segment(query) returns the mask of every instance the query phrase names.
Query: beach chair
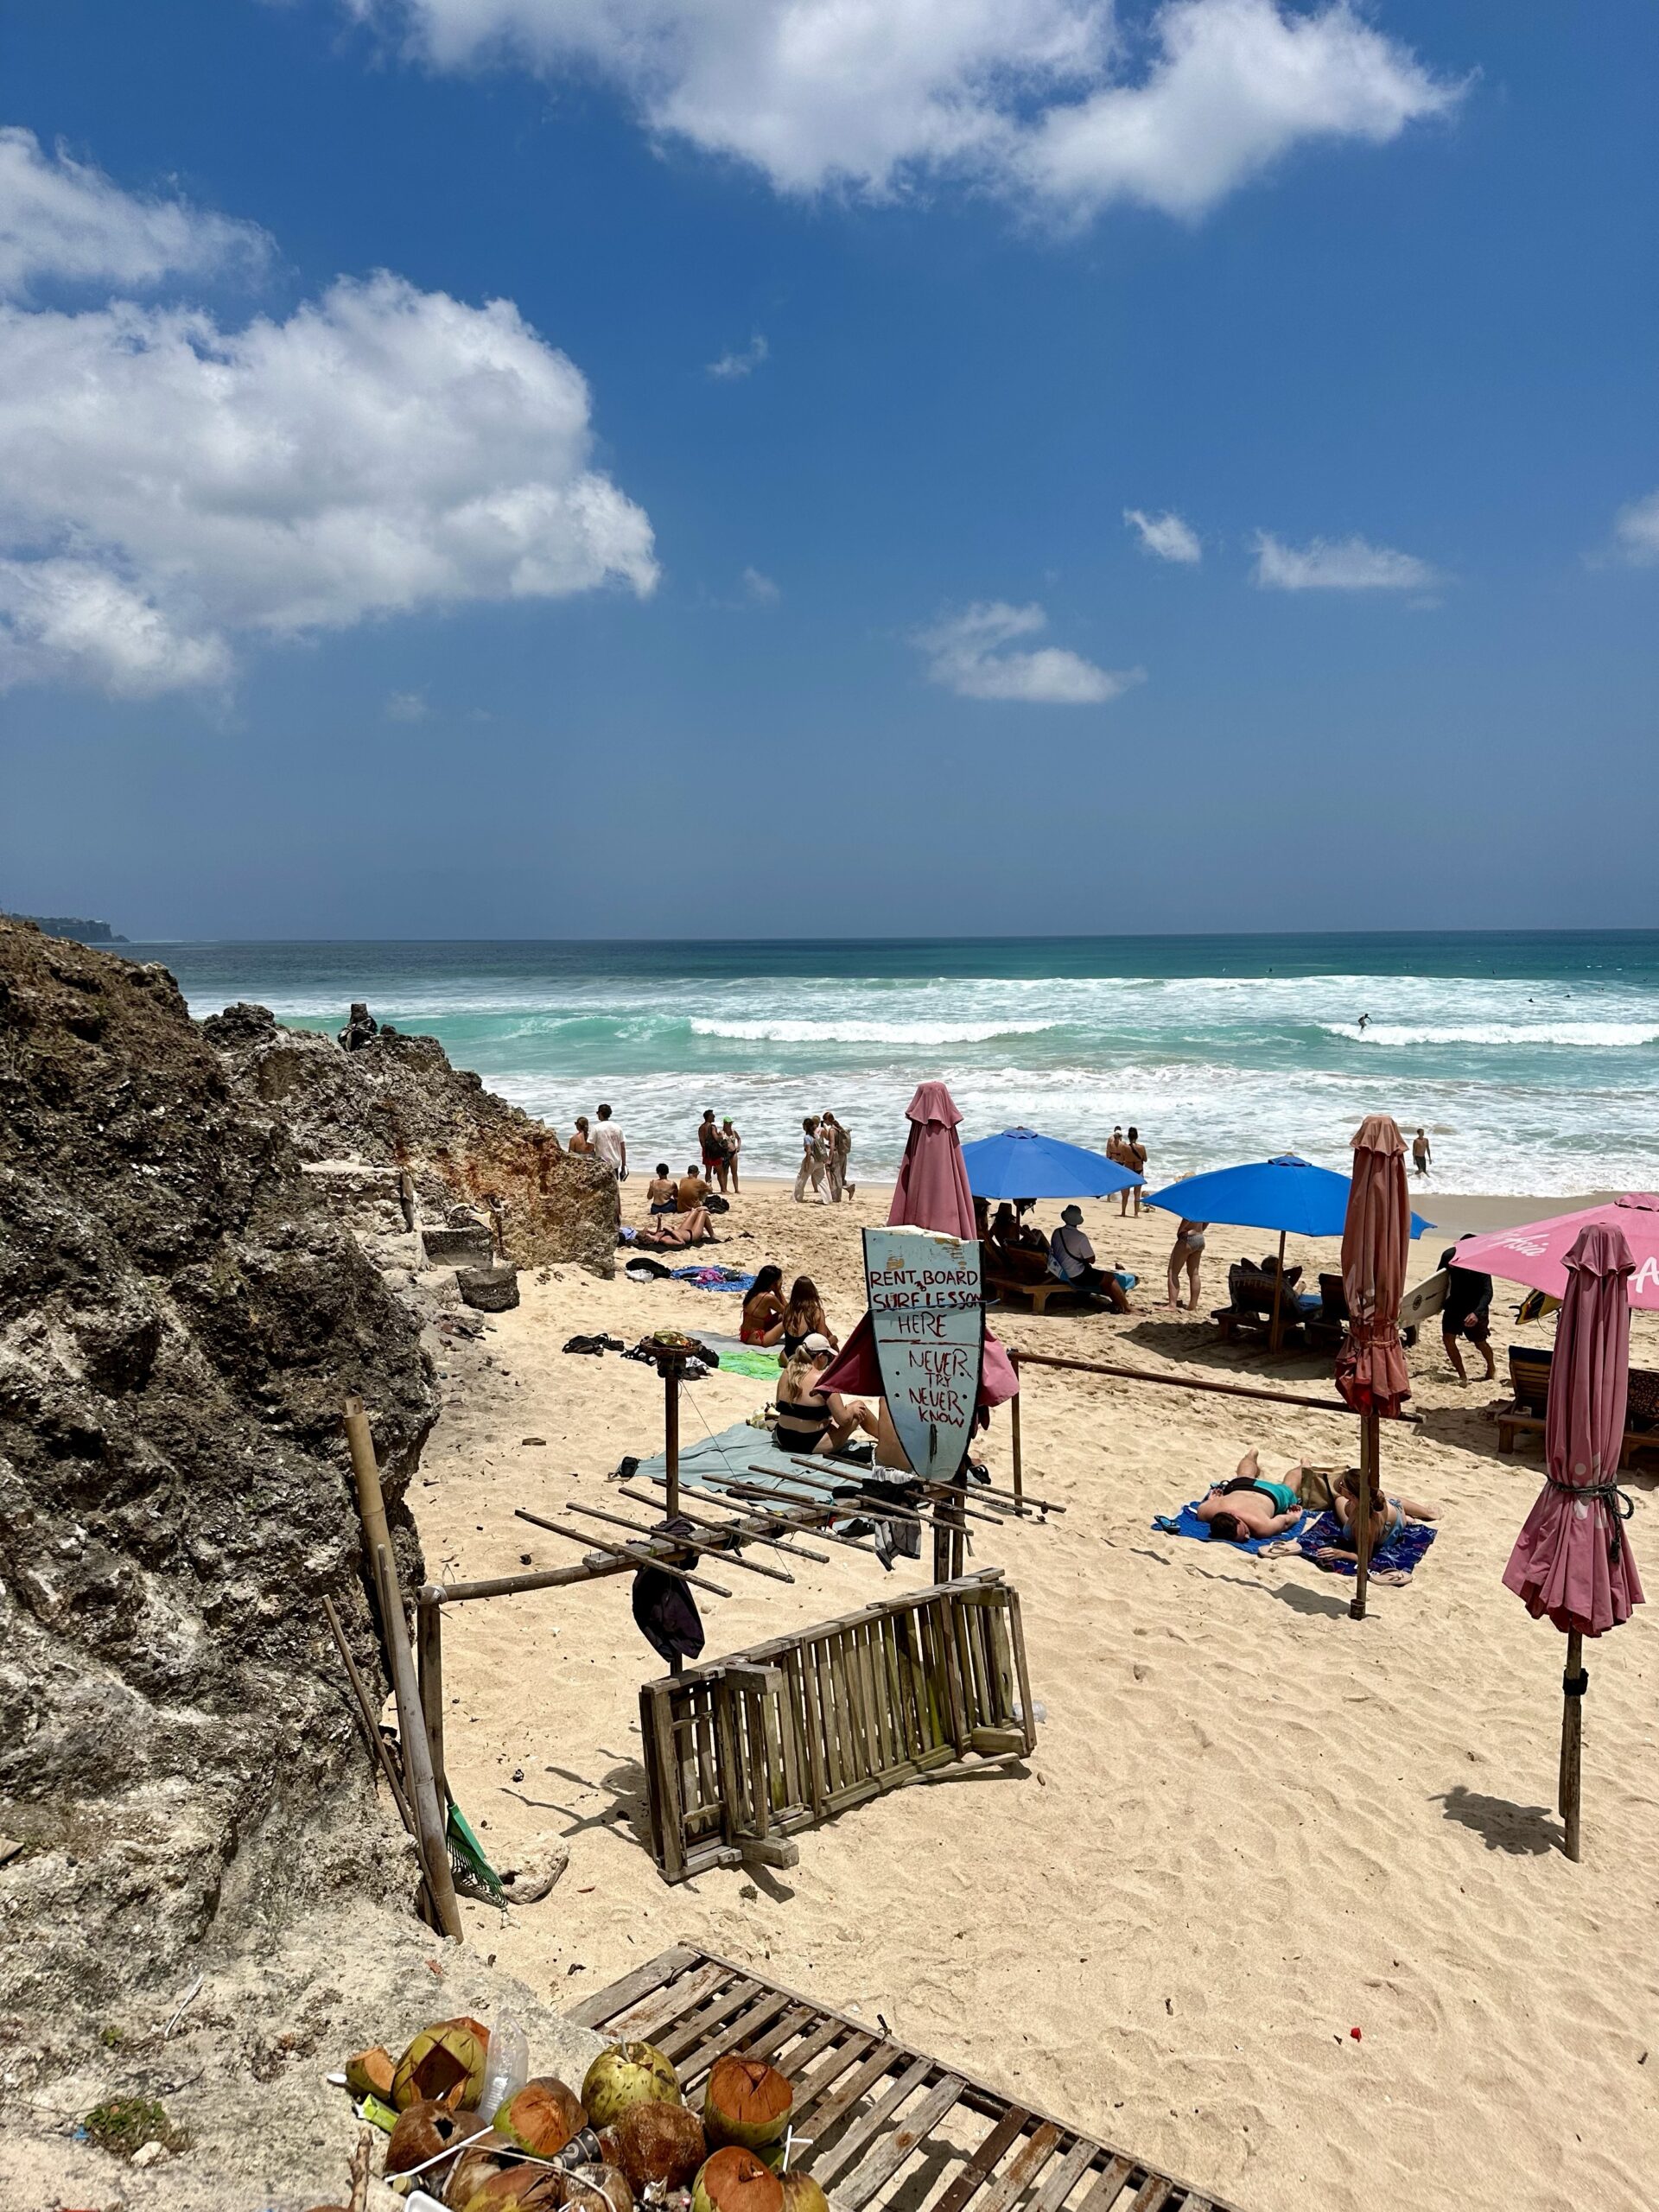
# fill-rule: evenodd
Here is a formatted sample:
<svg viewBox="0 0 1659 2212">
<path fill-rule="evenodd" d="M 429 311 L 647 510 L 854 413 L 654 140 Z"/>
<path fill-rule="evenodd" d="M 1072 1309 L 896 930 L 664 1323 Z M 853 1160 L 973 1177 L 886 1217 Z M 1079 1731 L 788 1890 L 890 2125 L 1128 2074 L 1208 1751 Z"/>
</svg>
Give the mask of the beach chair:
<svg viewBox="0 0 1659 2212">
<path fill-rule="evenodd" d="M 1512 1453 L 1519 1439 L 1541 1440 L 1545 1427 L 1553 1348 L 1513 1345 L 1509 1354 L 1512 1397 L 1510 1403 L 1494 1408 L 1500 1453 Z M 1628 1468 L 1637 1452 L 1659 1450 L 1659 1373 L 1634 1368 L 1630 1370 L 1626 1425 L 1621 1446 L 1620 1465 Z"/>
</svg>

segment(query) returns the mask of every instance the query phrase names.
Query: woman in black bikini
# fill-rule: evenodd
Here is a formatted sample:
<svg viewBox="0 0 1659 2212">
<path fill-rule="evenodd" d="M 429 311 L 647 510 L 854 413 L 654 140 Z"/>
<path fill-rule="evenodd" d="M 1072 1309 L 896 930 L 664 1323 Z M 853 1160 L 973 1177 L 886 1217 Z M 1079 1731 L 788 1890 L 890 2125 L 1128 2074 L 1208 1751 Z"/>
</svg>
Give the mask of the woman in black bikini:
<svg viewBox="0 0 1659 2212">
<path fill-rule="evenodd" d="M 782 1333 L 782 1343 L 785 1354 L 792 1355 L 813 1333 L 823 1337 L 833 1351 L 840 1351 L 839 1341 L 829 1326 L 821 1297 L 812 1279 L 803 1274 L 796 1279 L 791 1292 Z"/>
<path fill-rule="evenodd" d="M 819 1389 L 817 1381 L 835 1357 L 835 1349 L 823 1334 L 815 1332 L 808 1335 L 787 1363 L 779 1383 L 774 1441 L 780 1451 L 817 1455 L 837 1452 L 853 1435 L 861 1433 L 874 1438 L 877 1433 L 877 1418 L 862 1402 Z"/>
</svg>

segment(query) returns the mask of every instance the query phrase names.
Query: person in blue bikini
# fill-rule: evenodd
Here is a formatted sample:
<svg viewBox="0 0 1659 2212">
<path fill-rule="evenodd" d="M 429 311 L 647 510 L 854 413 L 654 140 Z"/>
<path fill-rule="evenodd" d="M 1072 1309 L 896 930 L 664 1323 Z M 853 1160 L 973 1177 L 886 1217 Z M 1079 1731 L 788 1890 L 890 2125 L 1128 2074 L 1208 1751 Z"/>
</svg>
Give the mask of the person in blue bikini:
<svg viewBox="0 0 1659 2212">
<path fill-rule="evenodd" d="M 1373 1500 L 1370 1546 L 1373 1557 L 1398 1536 L 1411 1522 L 1433 1522 L 1438 1518 L 1436 1510 L 1407 1498 L 1383 1497 Z M 1332 1511 L 1342 1529 L 1341 1549 L 1351 1552 L 1356 1550 L 1355 1517 L 1359 1486 L 1358 1471 L 1349 1469 L 1332 1485 Z"/>
<path fill-rule="evenodd" d="M 1197 1516 L 1207 1524 L 1212 1539 L 1240 1543 L 1284 1534 L 1299 1522 L 1301 1511 L 1298 1491 L 1294 1484 L 1268 1480 L 1262 1476 L 1257 1452 L 1253 1448 L 1241 1459 L 1235 1477 L 1224 1484 L 1214 1485 L 1196 1507 Z M 1300 1476 L 1300 1467 L 1288 1471 Z"/>
</svg>

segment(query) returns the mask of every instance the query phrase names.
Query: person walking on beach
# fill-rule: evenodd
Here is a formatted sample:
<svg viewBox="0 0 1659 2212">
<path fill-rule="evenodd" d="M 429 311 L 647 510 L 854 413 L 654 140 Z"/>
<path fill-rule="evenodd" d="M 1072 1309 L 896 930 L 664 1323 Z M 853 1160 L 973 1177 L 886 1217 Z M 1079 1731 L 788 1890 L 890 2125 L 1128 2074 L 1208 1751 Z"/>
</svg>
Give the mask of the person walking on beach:
<svg viewBox="0 0 1659 2212">
<path fill-rule="evenodd" d="M 1457 1249 L 1455 1245 L 1441 1254 L 1440 1264 L 1448 1276 L 1441 1320 L 1443 1347 L 1460 1382 L 1468 1380 L 1458 1345 L 1460 1335 L 1482 1353 L 1487 1381 L 1496 1379 L 1496 1363 L 1490 1339 L 1490 1309 L 1495 1289 L 1491 1275 L 1456 1266 Z"/>
<path fill-rule="evenodd" d="M 593 1149 L 620 1182 L 626 1179 L 627 1172 L 626 1140 L 619 1126 L 612 1118 L 612 1107 L 602 1102 L 596 1109 L 597 1128 L 593 1135 Z"/>
<path fill-rule="evenodd" d="M 1423 1127 L 1420 1126 L 1416 1130 L 1412 1145 L 1413 1162 L 1419 1179 L 1426 1178 L 1431 1164 L 1432 1157 L 1431 1147 Z"/>
<path fill-rule="evenodd" d="M 1180 1311 L 1179 1281 L 1185 1268 L 1189 1286 L 1188 1310 L 1196 1312 L 1198 1306 L 1201 1262 L 1208 1224 L 1183 1218 L 1179 1224 L 1167 1268 L 1167 1306 L 1169 1310 Z"/>
<path fill-rule="evenodd" d="M 804 1203 L 808 1183 L 819 1203 L 825 1203 L 823 1190 L 828 1148 L 820 1133 L 820 1121 L 817 1116 L 809 1116 L 803 1118 L 802 1156 L 793 1187 L 793 1198 L 796 1203 Z"/>
<path fill-rule="evenodd" d="M 830 1203 L 839 1203 L 844 1195 L 850 1197 L 855 1187 L 848 1185 L 846 1172 L 851 1141 L 850 1133 L 833 1113 L 826 1112 L 822 1119 L 821 1132 L 826 1134 L 828 1145 L 827 1177 Z"/>
<path fill-rule="evenodd" d="M 733 1194 L 741 1194 L 739 1174 L 739 1156 L 741 1147 L 741 1139 L 730 1116 L 721 1118 L 721 1133 L 727 1168 L 730 1177 L 730 1188 Z M 726 1189 L 725 1174 L 721 1175 L 721 1189 Z"/>
<path fill-rule="evenodd" d="M 727 1187 L 728 1161 L 724 1141 L 712 1109 L 705 1109 L 696 1133 L 703 1175 L 713 1185 L 716 1180 L 722 1192 Z"/>
<path fill-rule="evenodd" d="M 1147 1149 L 1140 1141 L 1136 1126 L 1130 1125 L 1122 1141 L 1118 1156 L 1119 1164 L 1132 1173 L 1144 1177 L 1148 1155 Z M 1137 1217 L 1141 1210 L 1141 1185 L 1127 1185 L 1122 1194 L 1121 1217 L 1130 1213 L 1133 1198 L 1133 1212 Z"/>
</svg>

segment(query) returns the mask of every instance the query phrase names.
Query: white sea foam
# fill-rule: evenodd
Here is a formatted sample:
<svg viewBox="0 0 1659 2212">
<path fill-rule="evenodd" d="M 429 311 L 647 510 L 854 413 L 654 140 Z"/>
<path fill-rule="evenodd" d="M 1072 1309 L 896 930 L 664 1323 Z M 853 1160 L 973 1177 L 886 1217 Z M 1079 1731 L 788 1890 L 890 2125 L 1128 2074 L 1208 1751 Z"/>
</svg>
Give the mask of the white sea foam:
<svg viewBox="0 0 1659 2212">
<path fill-rule="evenodd" d="M 938 1046 L 988 1042 L 1003 1036 L 1041 1034 L 1061 1025 L 1040 1021 L 939 1022 L 936 1021 L 863 1021 L 828 1017 L 822 1021 L 775 1018 L 750 1020 L 725 1020 L 693 1018 L 689 1026 L 693 1034 L 753 1042 L 775 1042 L 809 1046 L 849 1045 Z"/>
<path fill-rule="evenodd" d="M 1319 1027 L 1331 1034 L 1372 1047 L 1463 1045 L 1487 1047 L 1561 1046 L 1585 1049 L 1627 1049 L 1659 1044 L 1659 1022 L 1612 1022 L 1578 1021 L 1411 1027 L 1385 1023 L 1369 1023 L 1363 1031 L 1354 1024 L 1320 1023 Z"/>
</svg>

